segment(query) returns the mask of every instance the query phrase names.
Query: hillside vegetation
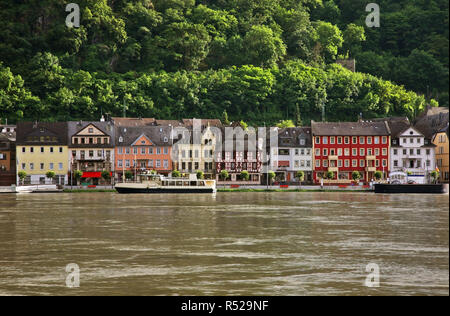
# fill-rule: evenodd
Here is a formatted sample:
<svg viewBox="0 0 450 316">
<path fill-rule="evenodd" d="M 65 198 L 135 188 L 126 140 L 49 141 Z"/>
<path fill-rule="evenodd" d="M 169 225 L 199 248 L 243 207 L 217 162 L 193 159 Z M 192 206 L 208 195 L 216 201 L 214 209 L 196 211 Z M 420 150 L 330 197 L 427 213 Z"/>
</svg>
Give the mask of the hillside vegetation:
<svg viewBox="0 0 450 316">
<path fill-rule="evenodd" d="M 148 0 L 78 0 L 81 13 L 80 28 L 68 28 L 66 24 L 65 0 L 0 1 L 2 28 L 0 35 L 0 117 L 12 120 L 59 120 L 98 119 L 102 112 L 121 117 L 125 109 L 127 115 L 175 119 L 185 117 L 227 117 L 231 120 L 244 120 L 251 124 L 272 124 L 285 119 L 308 124 L 310 119 L 320 120 L 323 106 L 327 121 L 354 120 L 362 113 L 365 118 L 392 115 L 406 115 L 412 118 L 428 104 L 448 106 L 448 0 L 420 0 L 378 1 L 381 9 L 381 28 L 369 28 L 365 25 L 367 1 L 357 0 Z M 336 58 L 356 58 L 357 73 L 353 73 L 334 63 Z"/>
</svg>

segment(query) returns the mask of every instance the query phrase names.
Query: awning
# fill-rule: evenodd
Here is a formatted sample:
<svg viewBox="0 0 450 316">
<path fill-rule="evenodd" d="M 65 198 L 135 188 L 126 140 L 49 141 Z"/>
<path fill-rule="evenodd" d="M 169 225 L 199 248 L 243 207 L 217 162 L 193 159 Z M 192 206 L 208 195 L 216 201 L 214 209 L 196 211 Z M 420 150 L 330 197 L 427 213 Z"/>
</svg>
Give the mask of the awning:
<svg viewBox="0 0 450 316">
<path fill-rule="evenodd" d="M 101 177 L 101 172 L 83 172 L 82 178 L 101 178 L 102 176 Z M 110 174 L 111 178 L 112 176 L 112 171 Z"/>
<path fill-rule="evenodd" d="M 278 167 L 289 167 L 290 164 L 289 161 L 279 161 L 278 163 Z"/>
</svg>

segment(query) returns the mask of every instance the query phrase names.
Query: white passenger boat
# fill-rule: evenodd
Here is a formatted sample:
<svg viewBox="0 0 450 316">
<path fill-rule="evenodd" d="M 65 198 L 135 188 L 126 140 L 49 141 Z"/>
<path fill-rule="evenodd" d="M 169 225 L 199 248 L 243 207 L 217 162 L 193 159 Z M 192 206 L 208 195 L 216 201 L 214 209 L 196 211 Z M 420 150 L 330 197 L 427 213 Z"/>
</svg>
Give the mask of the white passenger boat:
<svg viewBox="0 0 450 316">
<path fill-rule="evenodd" d="M 147 174 L 139 174 L 137 182 L 132 182 L 118 183 L 115 187 L 118 193 L 216 193 L 216 185 L 215 180 L 198 180 L 195 174 L 191 174 L 189 178 L 168 178 L 161 175 Z"/>
</svg>

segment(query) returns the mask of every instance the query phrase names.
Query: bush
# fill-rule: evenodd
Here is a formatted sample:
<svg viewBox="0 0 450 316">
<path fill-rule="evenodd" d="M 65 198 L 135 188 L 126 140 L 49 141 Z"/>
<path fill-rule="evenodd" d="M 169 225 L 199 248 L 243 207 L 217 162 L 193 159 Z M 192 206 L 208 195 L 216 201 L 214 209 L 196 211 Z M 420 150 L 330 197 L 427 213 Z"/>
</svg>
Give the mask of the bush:
<svg viewBox="0 0 450 316">
<path fill-rule="evenodd" d="M 181 177 L 181 173 L 177 170 L 173 170 L 172 172 L 172 176 L 173 178 L 177 178 Z"/>
<path fill-rule="evenodd" d="M 250 177 L 249 173 L 247 172 L 249 171 L 244 171 L 246 170 L 242 171 L 240 175 L 241 179 L 241 180 L 246 181 L 248 181 Z"/>
<path fill-rule="evenodd" d="M 133 178 L 133 174 L 132 172 L 128 170 L 128 171 L 125 172 L 125 177 L 127 180 L 131 180 Z"/>
<path fill-rule="evenodd" d="M 330 180 L 334 179 L 334 173 L 330 171 L 329 171 L 325 173 L 325 179 L 329 179 Z"/>
<path fill-rule="evenodd" d="M 374 176 L 377 181 L 381 179 L 383 175 L 381 171 L 376 171 L 374 174 Z"/>
<path fill-rule="evenodd" d="M 304 181 L 304 179 L 305 175 L 303 171 L 297 171 L 296 176 L 299 180 L 300 182 Z"/>
<path fill-rule="evenodd" d="M 356 182 L 357 182 L 361 179 L 361 175 L 359 171 L 353 171 L 352 174 L 352 179 Z"/>
<path fill-rule="evenodd" d="M 224 180 L 228 179 L 229 175 L 229 174 L 227 170 L 222 170 L 220 173 L 220 177 L 223 181 Z"/>
<path fill-rule="evenodd" d="M 200 171 L 197 171 L 196 175 L 198 180 L 204 179 L 204 172 Z"/>
</svg>

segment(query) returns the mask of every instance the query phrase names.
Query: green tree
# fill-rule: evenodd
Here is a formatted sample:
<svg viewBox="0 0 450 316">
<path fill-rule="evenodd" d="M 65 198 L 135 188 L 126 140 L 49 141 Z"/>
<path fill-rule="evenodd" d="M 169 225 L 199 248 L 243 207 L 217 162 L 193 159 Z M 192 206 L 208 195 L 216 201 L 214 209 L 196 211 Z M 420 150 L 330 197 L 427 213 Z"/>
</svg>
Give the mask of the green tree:
<svg viewBox="0 0 450 316">
<path fill-rule="evenodd" d="M 303 182 L 305 178 L 305 174 L 304 171 L 299 170 L 298 172 L 297 170 L 296 176 L 299 182 L 301 183 Z"/>
<path fill-rule="evenodd" d="M 361 178 L 361 173 L 358 171 L 353 171 L 352 174 L 352 178 L 355 182 L 359 182 L 359 181 Z"/>
<path fill-rule="evenodd" d="M 50 179 L 53 183 L 53 181 L 56 175 L 54 171 L 49 171 L 47 172 L 46 173 L 46 178 Z"/>
<path fill-rule="evenodd" d="M 126 171 L 125 172 L 125 179 L 129 181 L 130 180 L 134 178 L 134 176 L 132 172 L 128 170 Z"/>
<path fill-rule="evenodd" d="M 342 46 L 344 41 L 342 33 L 338 27 L 328 22 L 320 21 L 315 23 L 315 27 L 317 35 L 317 40 L 320 46 L 320 50 L 322 55 L 326 61 L 331 61 L 335 60 L 339 50 Z"/>
<path fill-rule="evenodd" d="M 199 170 L 200 171 L 197 171 L 196 175 L 198 180 L 204 179 L 204 172 Z"/>
<path fill-rule="evenodd" d="M 284 120 L 277 123 L 276 127 L 277 126 L 279 128 L 288 128 L 295 127 L 295 124 L 291 121 L 293 120 Z"/>
<path fill-rule="evenodd" d="M 248 181 L 250 178 L 250 173 L 249 175 L 248 171 L 244 170 L 242 172 L 241 170 L 240 176 L 241 180 L 246 181 Z"/>
<path fill-rule="evenodd" d="M 79 185 L 79 182 L 83 175 L 83 172 L 79 170 L 77 170 L 73 172 L 73 177 L 75 178 L 76 184 L 77 185 Z"/>
<path fill-rule="evenodd" d="M 173 178 L 177 178 L 181 177 L 181 173 L 177 170 L 173 170 L 172 172 L 172 176 Z"/>
<path fill-rule="evenodd" d="M 431 176 L 432 178 L 434 183 L 435 183 L 439 180 L 440 174 L 437 170 L 435 170 L 431 172 Z"/>
<path fill-rule="evenodd" d="M 349 57 L 354 57 L 361 49 L 361 43 L 366 40 L 365 32 L 364 27 L 349 23 L 343 33 L 343 47 L 344 54 L 351 56 Z"/>
<path fill-rule="evenodd" d="M 325 179 L 332 180 L 333 180 L 335 175 L 334 176 L 334 172 L 328 171 L 325 173 Z"/>
<path fill-rule="evenodd" d="M 22 183 L 22 185 L 24 185 L 24 181 L 27 176 L 27 173 L 24 171 L 19 171 L 18 174 L 18 176 L 20 180 Z"/>
<path fill-rule="evenodd" d="M 229 178 L 229 174 L 227 170 L 223 170 L 220 172 L 220 176 L 221 180 L 225 181 Z"/>
<path fill-rule="evenodd" d="M 104 179 L 105 183 L 110 181 L 111 179 L 111 172 L 104 170 L 101 173 L 101 177 Z"/>
<path fill-rule="evenodd" d="M 381 171 L 376 171 L 374 174 L 375 179 L 378 181 L 383 177 L 383 175 Z"/>
</svg>

